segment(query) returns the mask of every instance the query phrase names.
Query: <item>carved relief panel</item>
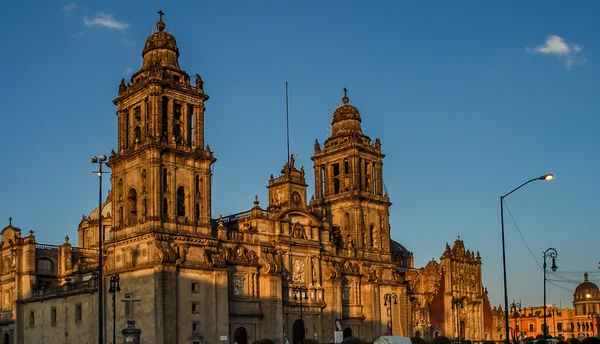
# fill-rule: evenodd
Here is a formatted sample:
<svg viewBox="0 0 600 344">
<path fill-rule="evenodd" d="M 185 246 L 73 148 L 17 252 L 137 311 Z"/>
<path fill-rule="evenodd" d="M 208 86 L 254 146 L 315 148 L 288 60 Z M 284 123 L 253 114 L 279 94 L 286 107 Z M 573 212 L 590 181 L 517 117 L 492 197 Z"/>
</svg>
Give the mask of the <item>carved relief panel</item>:
<svg viewBox="0 0 600 344">
<path fill-rule="evenodd" d="M 305 281 L 305 264 L 303 260 L 299 259 L 293 259 L 292 268 L 292 281 L 295 283 L 304 283 Z"/>
</svg>

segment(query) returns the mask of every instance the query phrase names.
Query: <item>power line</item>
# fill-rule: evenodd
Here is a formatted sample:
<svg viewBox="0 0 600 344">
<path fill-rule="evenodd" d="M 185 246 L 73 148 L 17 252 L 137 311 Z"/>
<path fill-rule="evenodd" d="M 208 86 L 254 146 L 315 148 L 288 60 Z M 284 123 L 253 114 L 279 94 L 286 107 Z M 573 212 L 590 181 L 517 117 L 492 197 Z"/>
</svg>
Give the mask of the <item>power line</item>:
<svg viewBox="0 0 600 344">
<path fill-rule="evenodd" d="M 510 216 L 517 230 L 529 252 L 536 263 L 540 269 L 544 269 L 542 267 L 531 250 L 517 224 L 508 206 L 507 202 L 503 198 L 503 202 L 504 202 Z"/>
</svg>

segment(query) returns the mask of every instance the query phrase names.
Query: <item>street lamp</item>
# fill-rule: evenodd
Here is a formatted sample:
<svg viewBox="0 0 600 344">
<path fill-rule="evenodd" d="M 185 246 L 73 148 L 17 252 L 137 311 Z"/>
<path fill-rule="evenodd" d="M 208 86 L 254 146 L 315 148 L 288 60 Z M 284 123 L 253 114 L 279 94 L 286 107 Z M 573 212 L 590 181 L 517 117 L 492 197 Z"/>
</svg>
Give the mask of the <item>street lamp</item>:
<svg viewBox="0 0 600 344">
<path fill-rule="evenodd" d="M 551 180 L 555 177 L 551 174 L 545 174 L 545 175 L 535 178 L 529 180 L 511 191 L 503 196 L 500 197 L 501 219 L 502 246 L 503 273 L 504 299 L 505 336 L 507 344 L 510 340 L 508 306 L 507 283 L 506 262 L 505 239 L 504 229 L 503 208 L 503 199 L 522 187 L 531 182 L 538 180 Z"/>
<path fill-rule="evenodd" d="M 456 319 L 457 339 L 457 343 L 460 343 L 460 309 L 462 309 L 463 308 L 466 297 L 462 296 L 464 297 L 456 298 L 452 298 L 451 302 L 451 306 L 456 312 Z"/>
<path fill-rule="evenodd" d="M 112 344 L 116 344 L 116 320 L 115 303 L 116 293 L 121 291 L 120 284 L 120 278 L 118 274 L 116 274 L 110 277 L 110 287 L 109 291 L 112 295 L 112 301 L 113 323 L 113 339 Z"/>
<path fill-rule="evenodd" d="M 98 306 L 98 344 L 104 344 L 103 337 L 103 296 L 102 263 L 102 243 L 103 239 L 102 220 L 102 175 L 109 172 L 103 172 L 102 169 L 103 164 L 108 158 L 104 155 L 91 157 L 91 163 L 98 164 L 98 171 L 93 171 L 93 173 L 97 173 L 99 180 L 99 196 L 98 219 L 98 224 L 99 228 L 98 235 Z"/>
<path fill-rule="evenodd" d="M 392 304 L 397 304 L 397 294 L 395 293 L 386 293 L 388 294 L 384 294 L 384 306 L 387 306 L 389 301 L 389 331 L 390 335 L 393 335 L 393 311 Z"/>
<path fill-rule="evenodd" d="M 546 258 L 552 258 L 552 264 L 551 268 L 554 273 L 557 269 L 556 262 L 557 253 L 556 249 L 552 248 L 547 248 L 543 253 L 543 276 L 544 280 L 543 289 L 543 301 L 544 323 L 543 332 L 544 338 L 547 342 L 548 331 L 547 327 L 546 300 L 546 270 L 547 266 L 546 262 Z"/>
<path fill-rule="evenodd" d="M 303 329 L 300 340 L 304 339 L 305 333 L 305 331 L 303 319 L 303 310 L 302 301 L 303 299 L 308 300 L 308 294 L 307 296 L 308 288 L 305 286 L 296 286 L 292 288 L 293 292 L 293 299 L 297 301 L 299 297 L 300 303 L 300 318 L 302 325 L 302 329 Z"/>
<path fill-rule="evenodd" d="M 517 336 L 517 331 L 520 330 L 520 326 L 518 329 L 517 322 L 517 316 L 519 315 L 517 312 L 521 313 L 519 312 L 522 310 L 521 305 L 521 301 L 518 303 L 514 302 L 516 301 L 514 299 L 513 302 L 511 305 L 511 310 L 513 313 L 513 317 L 515 320 L 515 335 L 513 336 L 513 340 L 516 344 Z"/>
</svg>

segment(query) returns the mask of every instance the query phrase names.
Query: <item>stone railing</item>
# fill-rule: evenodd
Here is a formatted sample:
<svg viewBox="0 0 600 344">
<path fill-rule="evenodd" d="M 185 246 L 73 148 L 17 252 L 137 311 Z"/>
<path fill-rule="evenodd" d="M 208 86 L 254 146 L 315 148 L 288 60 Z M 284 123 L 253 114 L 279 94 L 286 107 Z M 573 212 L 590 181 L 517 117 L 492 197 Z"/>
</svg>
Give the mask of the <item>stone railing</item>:
<svg viewBox="0 0 600 344">
<path fill-rule="evenodd" d="M 86 281 L 70 283 L 66 283 L 61 286 L 54 287 L 45 289 L 35 290 L 32 294 L 32 298 L 44 298 L 56 296 L 62 296 L 71 294 L 81 292 L 93 291 L 98 289 L 98 284 L 96 278 L 92 278 Z"/>
</svg>

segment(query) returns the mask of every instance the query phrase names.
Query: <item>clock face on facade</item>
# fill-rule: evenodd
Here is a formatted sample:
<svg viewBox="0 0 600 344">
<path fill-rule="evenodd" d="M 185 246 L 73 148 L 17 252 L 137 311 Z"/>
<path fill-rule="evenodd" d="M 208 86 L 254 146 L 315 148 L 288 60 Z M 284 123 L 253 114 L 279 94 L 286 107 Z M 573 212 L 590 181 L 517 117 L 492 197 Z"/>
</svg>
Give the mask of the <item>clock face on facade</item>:
<svg viewBox="0 0 600 344">
<path fill-rule="evenodd" d="M 301 204 L 302 200 L 302 199 L 299 193 L 298 192 L 294 192 L 292 195 L 292 200 L 294 204 L 295 205 L 299 206 Z"/>
</svg>

